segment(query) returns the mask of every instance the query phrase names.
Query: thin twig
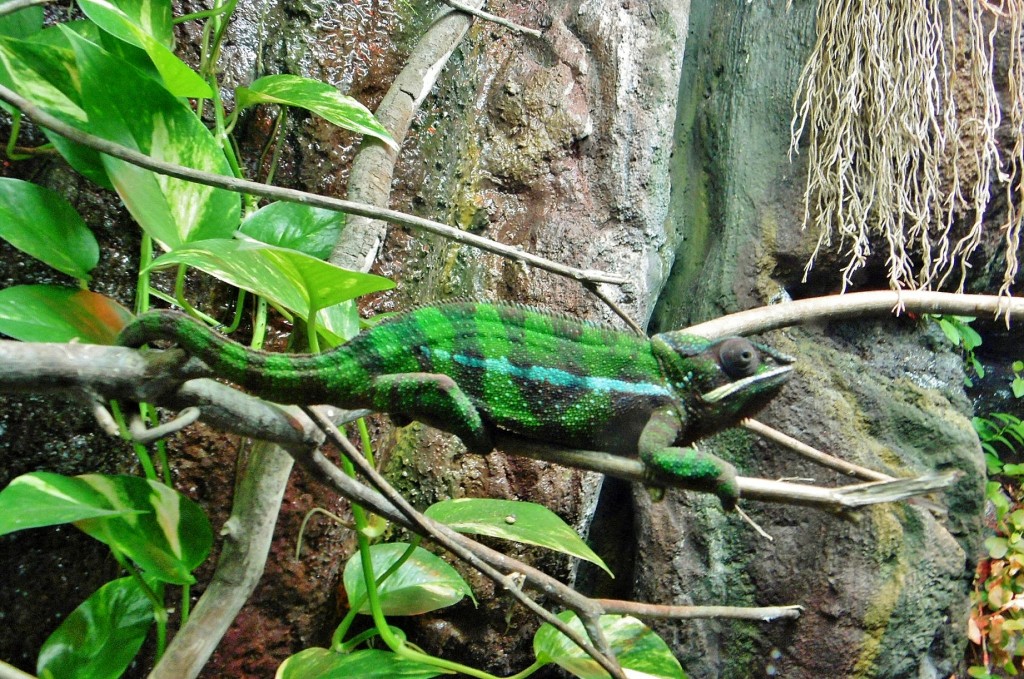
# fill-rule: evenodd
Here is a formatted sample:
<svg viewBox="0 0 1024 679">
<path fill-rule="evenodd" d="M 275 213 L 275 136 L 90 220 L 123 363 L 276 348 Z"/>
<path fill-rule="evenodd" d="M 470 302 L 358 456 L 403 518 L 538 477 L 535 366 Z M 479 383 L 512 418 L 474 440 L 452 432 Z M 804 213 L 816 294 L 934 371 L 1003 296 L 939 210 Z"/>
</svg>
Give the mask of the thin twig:
<svg viewBox="0 0 1024 679">
<path fill-rule="evenodd" d="M 521 26 L 503 18 L 485 11 L 481 9 L 477 9 L 457 0 L 442 0 L 448 5 L 455 9 L 479 18 L 505 27 L 517 32 L 523 33 L 538 38 L 542 37 L 542 31 Z"/>
<path fill-rule="evenodd" d="M 6 87 L 0 84 L 0 99 L 19 109 L 35 123 L 87 147 L 157 173 L 234 192 L 301 204 L 377 219 L 381 219 L 400 225 L 422 230 L 548 271 L 554 274 L 580 281 L 602 282 L 620 285 L 626 282 L 625 278 L 604 272 L 567 266 L 547 259 L 441 223 L 386 208 L 284 188 L 193 169 L 156 159 L 130 148 L 82 131 L 58 119 Z"/>
<path fill-rule="evenodd" d="M 138 415 L 132 417 L 129 424 L 129 430 L 135 442 L 146 445 L 173 434 L 198 421 L 201 414 L 199 408 L 191 407 L 179 412 L 175 417 L 159 426 L 148 428 Z"/>
<path fill-rule="evenodd" d="M 677 619 L 716 618 L 767 621 L 779 619 L 794 619 L 799 618 L 803 608 L 797 605 L 762 607 L 663 605 L 606 599 L 595 600 L 610 614 L 618 614 L 631 615 L 642 618 Z"/>
<path fill-rule="evenodd" d="M 839 471 L 845 474 L 872 481 L 892 481 L 894 477 L 838 458 L 818 450 L 794 438 L 751 418 L 747 418 L 740 423 L 742 427 L 765 438 L 784 446 L 819 464 Z"/>
<path fill-rule="evenodd" d="M 617 315 L 639 336 L 645 336 L 645 332 L 629 314 L 618 304 L 613 300 L 600 288 L 599 284 L 588 282 L 583 282 L 584 287 L 597 297 Z"/>
</svg>

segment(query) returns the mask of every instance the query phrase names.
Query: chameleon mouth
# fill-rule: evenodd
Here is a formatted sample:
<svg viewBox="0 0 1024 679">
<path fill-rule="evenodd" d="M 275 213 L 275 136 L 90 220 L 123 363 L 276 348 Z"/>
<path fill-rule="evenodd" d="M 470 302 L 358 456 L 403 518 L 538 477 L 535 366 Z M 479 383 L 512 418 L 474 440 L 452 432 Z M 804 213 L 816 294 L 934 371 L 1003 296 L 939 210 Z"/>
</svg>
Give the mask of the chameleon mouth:
<svg viewBox="0 0 1024 679">
<path fill-rule="evenodd" d="M 701 400 L 706 403 L 711 404 L 717 403 L 728 399 L 737 393 L 768 388 L 778 387 L 785 383 L 790 378 L 793 367 L 786 365 L 777 367 L 767 371 L 755 374 L 739 380 L 723 385 L 701 395 Z"/>
</svg>

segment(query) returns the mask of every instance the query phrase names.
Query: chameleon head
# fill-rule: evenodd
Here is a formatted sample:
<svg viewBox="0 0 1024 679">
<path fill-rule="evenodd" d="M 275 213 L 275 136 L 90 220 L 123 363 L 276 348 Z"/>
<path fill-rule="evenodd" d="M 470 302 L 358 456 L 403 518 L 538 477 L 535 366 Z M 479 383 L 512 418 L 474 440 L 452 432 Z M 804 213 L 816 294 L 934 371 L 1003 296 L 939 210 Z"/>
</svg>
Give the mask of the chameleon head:
<svg viewBox="0 0 1024 679">
<path fill-rule="evenodd" d="M 793 359 L 769 348 L 741 337 L 711 340 L 678 332 L 660 334 L 652 338 L 653 349 L 685 412 L 686 425 L 683 444 L 737 424 L 744 418 L 754 415 L 770 401 L 791 376 Z"/>
</svg>

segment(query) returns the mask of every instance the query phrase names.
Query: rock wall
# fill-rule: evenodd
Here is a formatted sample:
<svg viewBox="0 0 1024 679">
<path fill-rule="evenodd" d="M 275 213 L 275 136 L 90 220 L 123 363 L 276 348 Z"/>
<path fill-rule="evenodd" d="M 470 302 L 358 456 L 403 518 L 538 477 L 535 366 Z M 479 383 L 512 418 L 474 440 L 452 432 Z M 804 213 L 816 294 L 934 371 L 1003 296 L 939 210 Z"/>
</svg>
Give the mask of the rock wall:
<svg viewBox="0 0 1024 679">
<path fill-rule="evenodd" d="M 657 626 L 677 641 L 685 668 L 700 677 L 784 676 L 789 677 L 940 677 L 956 672 L 963 655 L 968 593 L 982 528 L 984 467 L 970 422 L 960 363 L 933 329 L 906 317 L 892 320 L 824 324 L 771 333 L 766 341 L 798 358 L 797 376 L 759 419 L 803 441 L 850 460 L 898 476 L 952 468 L 964 472 L 954 490 L 932 500 L 880 506 L 848 519 L 806 509 L 755 505 L 750 514 L 775 540 L 769 543 L 734 518 L 723 518 L 709 501 L 672 496 L 664 506 L 652 506 L 639 493 L 637 594 L 642 597 L 670 592 L 670 601 L 699 603 L 802 604 L 806 613 L 795 623 L 742 624 L 723 622 Z M 804 60 L 814 40 L 814 6 L 797 2 L 790 10 L 764 3 L 693 6 L 679 105 L 672 216 L 684 243 L 652 324 L 663 329 L 762 304 L 832 292 L 839 281 L 828 261 L 820 263 L 809 283 L 801 282 L 802 270 L 815 236 L 801 231 L 804 165 L 787 160 L 793 92 Z M 805 477 L 830 485 L 848 481 L 744 434 L 731 434 L 711 444 L 748 474 L 765 477 Z M 867 278 L 864 287 L 884 287 L 884 280 Z"/>
</svg>

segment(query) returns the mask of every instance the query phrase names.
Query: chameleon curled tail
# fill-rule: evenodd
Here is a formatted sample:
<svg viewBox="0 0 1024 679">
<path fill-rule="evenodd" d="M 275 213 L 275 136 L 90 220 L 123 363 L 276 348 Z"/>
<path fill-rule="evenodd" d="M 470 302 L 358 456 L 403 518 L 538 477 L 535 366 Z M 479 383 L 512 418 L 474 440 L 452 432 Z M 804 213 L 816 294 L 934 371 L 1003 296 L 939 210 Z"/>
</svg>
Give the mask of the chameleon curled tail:
<svg viewBox="0 0 1024 679">
<path fill-rule="evenodd" d="M 141 315 L 123 329 L 118 338 L 119 345 L 136 348 L 156 340 L 168 340 L 206 364 L 215 374 L 243 387 L 257 396 L 284 403 L 332 403 L 323 377 L 332 365 L 345 362 L 343 355 L 332 352 L 316 355 L 271 353 L 250 349 L 215 332 L 200 322 L 184 314 L 171 311 L 155 311 Z"/>
<path fill-rule="evenodd" d="M 412 358 L 408 346 L 399 339 L 381 348 L 370 332 L 364 333 L 348 343 L 321 354 L 282 354 L 253 350 L 220 335 L 198 321 L 178 312 L 156 311 L 139 316 L 120 333 L 118 344 L 136 348 L 155 340 L 168 340 L 202 361 L 217 375 L 239 385 L 258 397 L 286 404 L 329 404 L 348 409 L 370 409 L 377 412 L 398 414 L 418 420 L 459 436 L 471 451 L 486 453 L 493 449 L 491 433 L 477 407 L 448 375 L 424 373 Z M 408 333 L 407 324 L 393 323 L 391 327 L 399 331 L 399 338 Z"/>
</svg>

